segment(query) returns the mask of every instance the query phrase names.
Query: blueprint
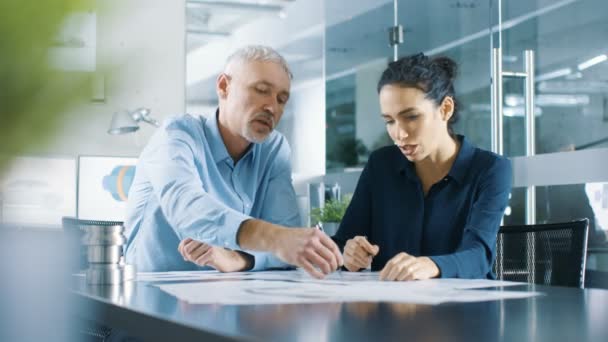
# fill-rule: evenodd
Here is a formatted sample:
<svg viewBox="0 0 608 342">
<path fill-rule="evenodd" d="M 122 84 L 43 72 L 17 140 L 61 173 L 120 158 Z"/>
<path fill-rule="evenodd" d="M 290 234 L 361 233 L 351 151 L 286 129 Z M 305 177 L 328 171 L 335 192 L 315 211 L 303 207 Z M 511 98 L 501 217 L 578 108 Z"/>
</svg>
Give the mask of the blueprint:
<svg viewBox="0 0 608 342">
<path fill-rule="evenodd" d="M 193 304 L 216 304 L 239 305 L 341 302 L 386 302 L 436 305 L 447 302 L 471 302 L 531 297 L 541 295 L 539 292 L 517 291 L 509 291 L 507 287 L 523 283 L 490 280 L 444 279 L 435 279 L 420 281 L 397 282 L 379 281 L 379 272 L 335 272 L 321 280 L 313 278 L 301 270 L 291 271 L 245 272 L 229 273 L 221 273 L 213 271 L 174 272 L 152 273 L 138 273 L 138 281 L 146 281 L 181 300 Z"/>
</svg>

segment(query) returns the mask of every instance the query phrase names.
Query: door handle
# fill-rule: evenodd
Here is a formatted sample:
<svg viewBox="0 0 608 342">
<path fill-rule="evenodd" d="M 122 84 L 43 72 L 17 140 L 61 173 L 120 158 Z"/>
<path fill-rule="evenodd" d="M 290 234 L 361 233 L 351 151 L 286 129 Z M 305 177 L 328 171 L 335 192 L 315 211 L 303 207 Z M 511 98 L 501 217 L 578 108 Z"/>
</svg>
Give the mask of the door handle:
<svg viewBox="0 0 608 342">
<path fill-rule="evenodd" d="M 523 54 L 524 58 L 524 72 L 502 71 L 502 48 L 493 48 L 491 57 L 492 79 L 492 89 L 491 93 L 492 107 L 491 119 L 492 137 L 492 151 L 503 156 L 503 77 L 524 79 L 525 85 L 524 95 L 525 105 L 525 126 L 526 156 L 530 156 L 535 155 L 535 116 L 534 112 L 535 108 L 534 83 L 535 74 L 534 67 L 534 50 L 525 50 Z M 536 213 L 535 209 L 536 201 L 536 196 L 535 187 L 531 186 L 527 188 L 526 205 L 526 224 L 534 224 L 536 220 Z"/>
</svg>

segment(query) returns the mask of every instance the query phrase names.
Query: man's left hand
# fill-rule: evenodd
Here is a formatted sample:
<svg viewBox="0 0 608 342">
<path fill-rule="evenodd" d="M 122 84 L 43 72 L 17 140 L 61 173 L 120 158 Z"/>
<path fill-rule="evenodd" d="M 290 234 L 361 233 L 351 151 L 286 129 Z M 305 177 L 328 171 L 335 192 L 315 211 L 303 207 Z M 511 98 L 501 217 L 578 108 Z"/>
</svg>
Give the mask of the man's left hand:
<svg viewBox="0 0 608 342">
<path fill-rule="evenodd" d="M 380 280 L 396 281 L 417 280 L 431 279 L 439 276 L 440 271 L 436 264 L 428 257 L 415 257 L 403 252 L 401 252 L 389 260 L 383 269 L 380 273 Z"/>
<path fill-rule="evenodd" d="M 252 268 L 254 261 L 253 256 L 244 252 L 227 249 L 222 247 L 214 246 L 188 238 L 181 241 L 178 247 L 178 250 L 185 260 L 192 262 L 200 266 L 210 266 L 221 272 L 233 272 L 244 271 Z"/>
</svg>

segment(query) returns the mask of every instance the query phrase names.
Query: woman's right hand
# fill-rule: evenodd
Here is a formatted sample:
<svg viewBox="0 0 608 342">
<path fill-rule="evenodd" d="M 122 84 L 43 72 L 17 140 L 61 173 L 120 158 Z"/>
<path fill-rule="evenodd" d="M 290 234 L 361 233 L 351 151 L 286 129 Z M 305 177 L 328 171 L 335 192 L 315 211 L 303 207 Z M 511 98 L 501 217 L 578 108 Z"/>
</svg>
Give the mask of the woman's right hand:
<svg viewBox="0 0 608 342">
<path fill-rule="evenodd" d="M 377 245 L 373 245 L 363 236 L 357 236 L 352 239 L 347 240 L 344 250 L 343 258 L 344 260 L 344 265 L 348 271 L 354 272 L 370 267 L 373 257 L 377 255 L 379 251 L 379 247 Z"/>
</svg>

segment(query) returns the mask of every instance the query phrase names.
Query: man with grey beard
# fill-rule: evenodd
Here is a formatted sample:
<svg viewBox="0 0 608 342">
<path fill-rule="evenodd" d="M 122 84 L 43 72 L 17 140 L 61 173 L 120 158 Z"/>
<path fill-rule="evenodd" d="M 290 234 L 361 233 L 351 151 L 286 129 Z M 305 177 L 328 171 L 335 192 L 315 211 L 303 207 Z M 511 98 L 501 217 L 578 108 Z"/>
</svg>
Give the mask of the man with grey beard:
<svg viewBox="0 0 608 342">
<path fill-rule="evenodd" d="M 312 228 L 296 228 L 300 223 L 295 194 L 291 181 L 290 149 L 285 138 L 274 130 L 282 115 L 288 99 L 292 75 L 283 57 L 271 48 L 260 46 L 246 46 L 229 57 L 223 71 L 215 81 L 220 106 L 213 116 L 206 118 L 184 115 L 166 120 L 141 153 L 134 180 L 129 193 L 127 215 L 125 223 L 128 239 L 125 251 L 127 262 L 135 264 L 139 271 L 169 271 L 213 268 L 223 272 L 266 269 L 290 265 L 301 267 L 314 277 L 321 278 L 343 265 L 341 253 L 333 241 L 320 230 Z"/>
</svg>

